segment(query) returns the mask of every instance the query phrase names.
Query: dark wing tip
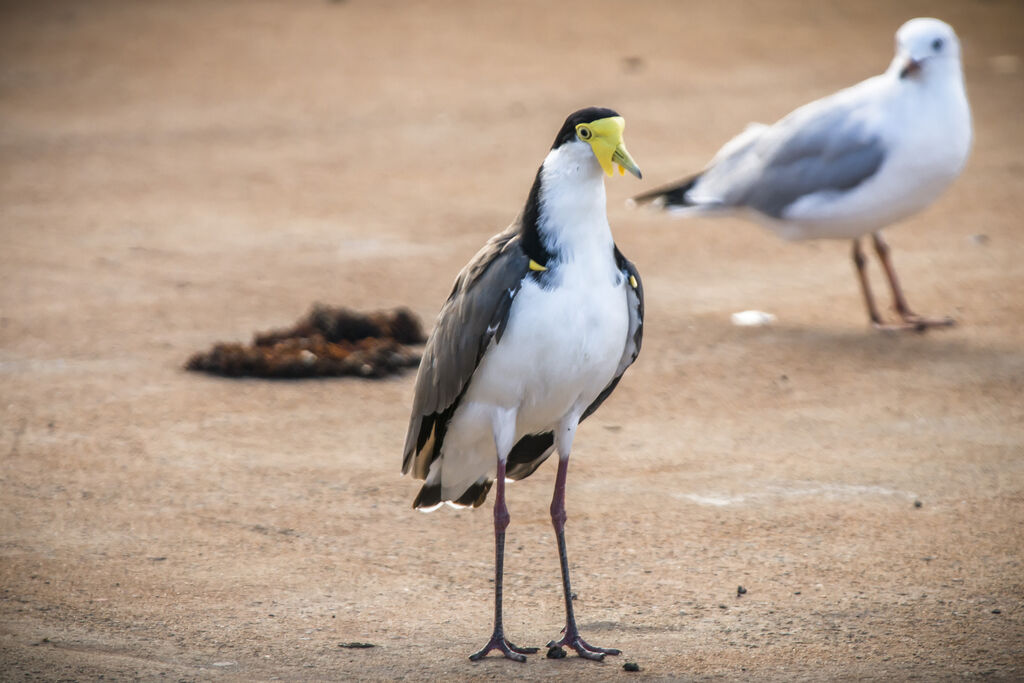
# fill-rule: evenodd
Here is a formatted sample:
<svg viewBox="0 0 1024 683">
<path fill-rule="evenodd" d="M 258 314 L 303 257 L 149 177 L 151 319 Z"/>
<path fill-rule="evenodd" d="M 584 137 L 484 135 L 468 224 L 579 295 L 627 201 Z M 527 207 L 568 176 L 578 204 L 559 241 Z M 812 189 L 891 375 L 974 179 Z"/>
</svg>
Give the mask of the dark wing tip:
<svg viewBox="0 0 1024 683">
<path fill-rule="evenodd" d="M 484 480 L 474 483 L 469 487 L 457 498 L 451 501 L 454 505 L 462 507 L 480 507 L 486 499 L 493 482 L 492 480 Z M 424 484 L 413 503 L 413 508 L 430 510 L 439 506 L 445 501 L 442 496 L 440 483 Z"/>
<path fill-rule="evenodd" d="M 684 180 L 657 188 L 648 192 L 634 196 L 631 201 L 637 204 L 645 204 L 650 203 L 662 208 L 693 206 L 693 203 L 687 200 L 686 195 L 702 175 L 698 174 Z"/>
<path fill-rule="evenodd" d="M 454 501 L 456 505 L 478 507 L 483 504 L 493 483 L 491 479 L 472 484 L 459 498 Z"/>
<path fill-rule="evenodd" d="M 441 487 L 439 483 L 436 484 L 424 484 L 421 488 L 416 498 L 413 503 L 413 508 L 418 509 L 435 507 L 439 505 L 443 502 L 441 498 Z"/>
<path fill-rule="evenodd" d="M 532 474 L 546 459 L 550 455 L 554 440 L 552 431 L 538 434 L 531 434 L 523 436 L 515 445 L 509 454 L 507 464 L 507 477 L 514 480 L 520 480 Z"/>
</svg>

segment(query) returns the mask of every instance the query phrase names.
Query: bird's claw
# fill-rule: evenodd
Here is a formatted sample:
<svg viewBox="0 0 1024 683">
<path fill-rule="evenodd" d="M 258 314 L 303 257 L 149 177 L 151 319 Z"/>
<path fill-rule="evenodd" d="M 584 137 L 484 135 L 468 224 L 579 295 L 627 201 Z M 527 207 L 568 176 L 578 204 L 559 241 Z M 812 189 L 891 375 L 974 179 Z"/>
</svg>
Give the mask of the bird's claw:
<svg viewBox="0 0 1024 683">
<path fill-rule="evenodd" d="M 620 650 L 613 648 L 603 648 L 590 645 L 577 634 L 572 637 L 566 636 L 558 641 L 552 640 L 547 645 L 549 648 L 554 647 L 566 647 L 575 650 L 580 657 L 596 661 L 602 661 L 605 655 L 617 655 L 622 654 Z"/>
<path fill-rule="evenodd" d="M 493 650 L 499 650 L 507 658 L 519 662 L 526 662 L 526 654 L 533 654 L 538 652 L 538 648 L 532 647 L 518 647 L 506 640 L 503 635 L 499 633 L 494 633 L 485 647 L 469 656 L 470 661 L 477 661 L 481 659 Z"/>
</svg>

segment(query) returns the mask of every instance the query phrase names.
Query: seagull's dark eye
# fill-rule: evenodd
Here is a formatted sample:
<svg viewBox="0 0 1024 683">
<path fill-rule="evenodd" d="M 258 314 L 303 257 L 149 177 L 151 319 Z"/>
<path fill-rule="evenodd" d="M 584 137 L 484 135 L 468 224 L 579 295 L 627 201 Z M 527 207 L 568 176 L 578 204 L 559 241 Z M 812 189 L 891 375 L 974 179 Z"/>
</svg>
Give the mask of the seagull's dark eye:
<svg viewBox="0 0 1024 683">
<path fill-rule="evenodd" d="M 589 140 L 592 136 L 592 132 L 590 128 L 585 125 L 580 125 L 577 129 L 577 134 L 580 139 L 585 141 Z"/>
<path fill-rule="evenodd" d="M 940 38 L 936 38 L 932 43 L 932 47 L 935 52 L 939 52 L 943 46 L 943 40 Z"/>
</svg>

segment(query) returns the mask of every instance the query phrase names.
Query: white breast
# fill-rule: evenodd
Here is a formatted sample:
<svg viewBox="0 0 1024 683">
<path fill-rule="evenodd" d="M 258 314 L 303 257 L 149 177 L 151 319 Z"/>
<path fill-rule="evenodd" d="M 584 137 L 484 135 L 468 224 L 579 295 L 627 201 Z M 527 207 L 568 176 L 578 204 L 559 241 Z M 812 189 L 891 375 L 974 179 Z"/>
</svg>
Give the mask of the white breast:
<svg viewBox="0 0 1024 683">
<path fill-rule="evenodd" d="M 557 286 L 545 289 L 531 279 L 524 284 L 512 307 L 509 325 L 500 343 L 492 347 L 478 367 L 466 399 L 518 410 L 517 435 L 548 430 L 572 410 L 584 410 L 612 380 L 625 347 L 628 331 L 628 314 L 625 279 L 616 271 L 610 254 L 604 267 L 592 268 L 580 263 L 561 266 Z"/>
</svg>

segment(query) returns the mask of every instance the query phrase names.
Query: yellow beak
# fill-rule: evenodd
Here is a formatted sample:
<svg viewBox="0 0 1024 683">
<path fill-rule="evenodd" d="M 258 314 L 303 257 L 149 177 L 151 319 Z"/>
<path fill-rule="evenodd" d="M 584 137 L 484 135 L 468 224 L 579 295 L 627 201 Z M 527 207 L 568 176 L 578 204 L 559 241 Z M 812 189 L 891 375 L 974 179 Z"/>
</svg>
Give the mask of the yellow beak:
<svg viewBox="0 0 1024 683">
<path fill-rule="evenodd" d="M 642 174 L 625 147 L 622 138 L 625 123 L 622 117 L 617 116 L 597 120 L 590 123 L 577 126 L 578 132 L 581 127 L 587 127 L 592 135 L 586 140 L 591 146 L 594 154 L 603 169 L 609 176 L 613 175 L 614 165 L 617 164 L 621 175 L 628 171 L 637 178 L 642 178 Z"/>
</svg>

